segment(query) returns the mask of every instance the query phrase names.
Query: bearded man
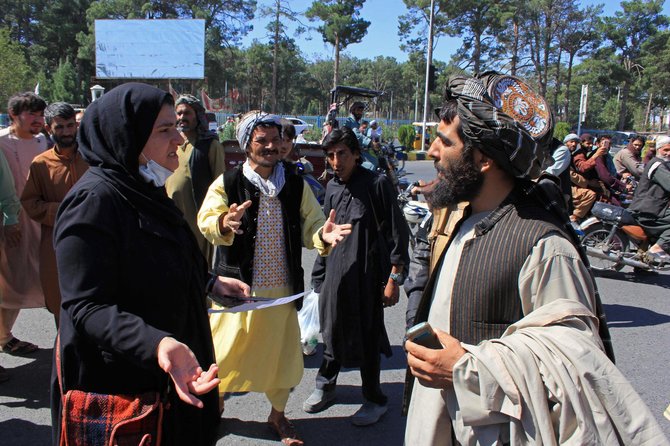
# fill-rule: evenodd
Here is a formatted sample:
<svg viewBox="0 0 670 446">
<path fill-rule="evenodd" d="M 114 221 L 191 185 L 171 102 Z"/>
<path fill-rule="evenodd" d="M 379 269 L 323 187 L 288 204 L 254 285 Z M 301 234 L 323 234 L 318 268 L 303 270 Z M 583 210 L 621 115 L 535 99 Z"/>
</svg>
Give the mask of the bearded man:
<svg viewBox="0 0 670 446">
<path fill-rule="evenodd" d="M 209 186 L 225 169 L 225 152 L 215 132 L 210 131 L 204 108 L 196 97 L 191 95 L 181 95 L 175 103 L 175 111 L 177 118 L 177 127 L 180 132 L 184 142 L 178 149 L 179 166 L 166 181 L 166 190 L 184 216 L 197 240 L 201 251 L 210 264 L 213 253 L 213 247 L 203 236 L 197 227 L 197 213 L 202 203 Z"/>
<path fill-rule="evenodd" d="M 477 77 L 452 76 L 448 82 L 436 138 L 430 149 L 439 176 L 429 199 L 436 212 L 431 238 L 431 273 L 414 322 L 428 321 L 435 331 L 441 349 L 431 349 L 408 340 L 405 344 L 410 372 L 405 395 L 409 403 L 405 445 L 486 444 L 560 444 L 568 439 L 579 444 L 640 444 L 642 436 L 650 445 L 664 437 L 644 403 L 606 355 L 608 334 L 594 285 L 581 253 L 574 247 L 575 235 L 570 228 L 559 187 L 551 179 L 534 182 L 549 162 L 548 148 L 553 132 L 551 116 L 542 114 L 548 109 L 544 99 L 531 93 L 505 96 L 506 85 L 512 85 L 511 91 L 530 91 L 519 79 L 490 72 Z M 529 121 L 516 121 L 502 110 L 521 100 L 534 109 L 518 118 L 530 117 Z M 626 397 L 626 409 L 616 403 Z"/>
<path fill-rule="evenodd" d="M 40 278 L 45 298 L 46 307 L 53 314 L 58 328 L 61 299 L 55 253 L 53 243 L 53 229 L 58 208 L 67 193 L 88 169 L 88 165 L 79 152 L 76 137 L 78 127 L 74 108 L 63 102 L 56 102 L 48 106 L 45 111 L 45 118 L 48 132 L 55 144 L 51 149 L 37 156 L 31 164 L 27 181 L 21 196 L 21 201 L 23 208 L 29 216 L 41 226 L 40 258 L 39 263 Z"/>
</svg>

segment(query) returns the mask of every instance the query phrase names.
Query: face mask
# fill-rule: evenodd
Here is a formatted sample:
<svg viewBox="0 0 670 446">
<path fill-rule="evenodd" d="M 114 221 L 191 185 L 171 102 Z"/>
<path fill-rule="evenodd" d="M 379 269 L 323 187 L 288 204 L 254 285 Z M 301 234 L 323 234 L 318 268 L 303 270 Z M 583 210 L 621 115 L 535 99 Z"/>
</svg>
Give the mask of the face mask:
<svg viewBox="0 0 670 446">
<path fill-rule="evenodd" d="M 152 160 L 148 160 L 145 156 L 146 161 L 148 162 L 144 165 L 139 165 L 139 171 L 140 175 L 149 183 L 151 183 L 157 187 L 163 187 L 165 184 L 168 178 L 173 172 Z"/>
</svg>

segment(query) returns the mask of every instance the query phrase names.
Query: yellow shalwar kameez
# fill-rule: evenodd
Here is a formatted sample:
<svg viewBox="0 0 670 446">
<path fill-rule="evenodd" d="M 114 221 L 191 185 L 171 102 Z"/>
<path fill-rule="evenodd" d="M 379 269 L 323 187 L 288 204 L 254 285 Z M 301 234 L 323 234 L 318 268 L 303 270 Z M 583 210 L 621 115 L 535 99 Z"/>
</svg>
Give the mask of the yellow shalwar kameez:
<svg viewBox="0 0 670 446">
<path fill-rule="evenodd" d="M 283 411 L 291 388 L 300 382 L 303 372 L 303 362 L 300 341 L 300 332 L 295 304 L 289 304 L 259 310 L 237 313 L 215 313 L 210 316 L 210 321 L 221 382 L 219 386 L 220 393 L 252 391 L 266 393 L 275 410 Z M 289 285 L 281 207 L 279 199 L 261 194 L 259 205 L 257 236 L 254 255 L 254 268 L 251 289 L 251 295 L 279 298 L 292 294 Z M 222 236 L 219 230 L 218 219 L 221 214 L 228 212 L 228 202 L 221 175 L 210 187 L 198 215 L 198 224 L 205 237 L 215 245 L 232 245 L 235 235 L 232 231 Z M 322 256 L 328 251 L 318 234 L 325 221 L 323 213 L 309 186 L 305 183 L 301 200 L 301 221 L 303 245 L 308 248 L 316 248 Z"/>
</svg>

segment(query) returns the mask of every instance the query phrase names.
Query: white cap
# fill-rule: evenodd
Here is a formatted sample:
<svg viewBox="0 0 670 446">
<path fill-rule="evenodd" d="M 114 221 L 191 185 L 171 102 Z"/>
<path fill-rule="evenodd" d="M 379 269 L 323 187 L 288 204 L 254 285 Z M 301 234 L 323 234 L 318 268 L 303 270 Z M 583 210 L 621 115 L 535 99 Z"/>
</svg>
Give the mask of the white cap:
<svg viewBox="0 0 670 446">
<path fill-rule="evenodd" d="M 657 149 L 658 149 L 666 145 L 670 144 L 670 136 L 666 136 L 661 136 L 656 139 L 656 144 L 655 142 L 656 148 Z"/>
<path fill-rule="evenodd" d="M 580 139 L 578 135 L 573 133 L 569 133 L 571 134 L 566 135 L 564 139 L 563 138 L 563 143 L 567 143 L 569 141 L 574 141 L 572 140 L 580 141 Z"/>
</svg>

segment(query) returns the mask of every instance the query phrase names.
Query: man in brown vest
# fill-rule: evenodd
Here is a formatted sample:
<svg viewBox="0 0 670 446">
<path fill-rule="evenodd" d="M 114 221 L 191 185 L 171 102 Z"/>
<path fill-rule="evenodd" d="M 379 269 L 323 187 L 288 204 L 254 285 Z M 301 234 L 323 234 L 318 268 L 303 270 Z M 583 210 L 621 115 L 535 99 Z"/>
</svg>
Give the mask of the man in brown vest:
<svg viewBox="0 0 670 446">
<path fill-rule="evenodd" d="M 559 187 L 551 180 L 534 181 L 550 161 L 548 148 L 552 142 L 553 126 L 546 102 L 518 79 L 490 72 L 474 78 L 458 75 L 449 78 L 436 138 L 430 149 L 438 175 L 428 199 L 436 213 L 431 235 L 430 276 L 414 322 L 427 321 L 433 327 L 442 348 L 432 349 L 407 340 L 409 371 L 404 408 L 408 413 L 405 445 L 541 443 L 561 442 L 566 438 L 588 440 L 635 442 L 635 423 L 644 424 L 654 436 L 659 430 L 648 410 L 617 369 L 607 356 L 613 357 L 594 282 L 577 248 Z M 613 396 L 620 391 L 635 396 L 635 408 L 624 415 L 608 410 L 616 405 Z M 581 413 L 607 413 L 601 416 L 574 418 Z M 591 385 L 590 379 L 600 380 L 604 387 Z"/>
</svg>

